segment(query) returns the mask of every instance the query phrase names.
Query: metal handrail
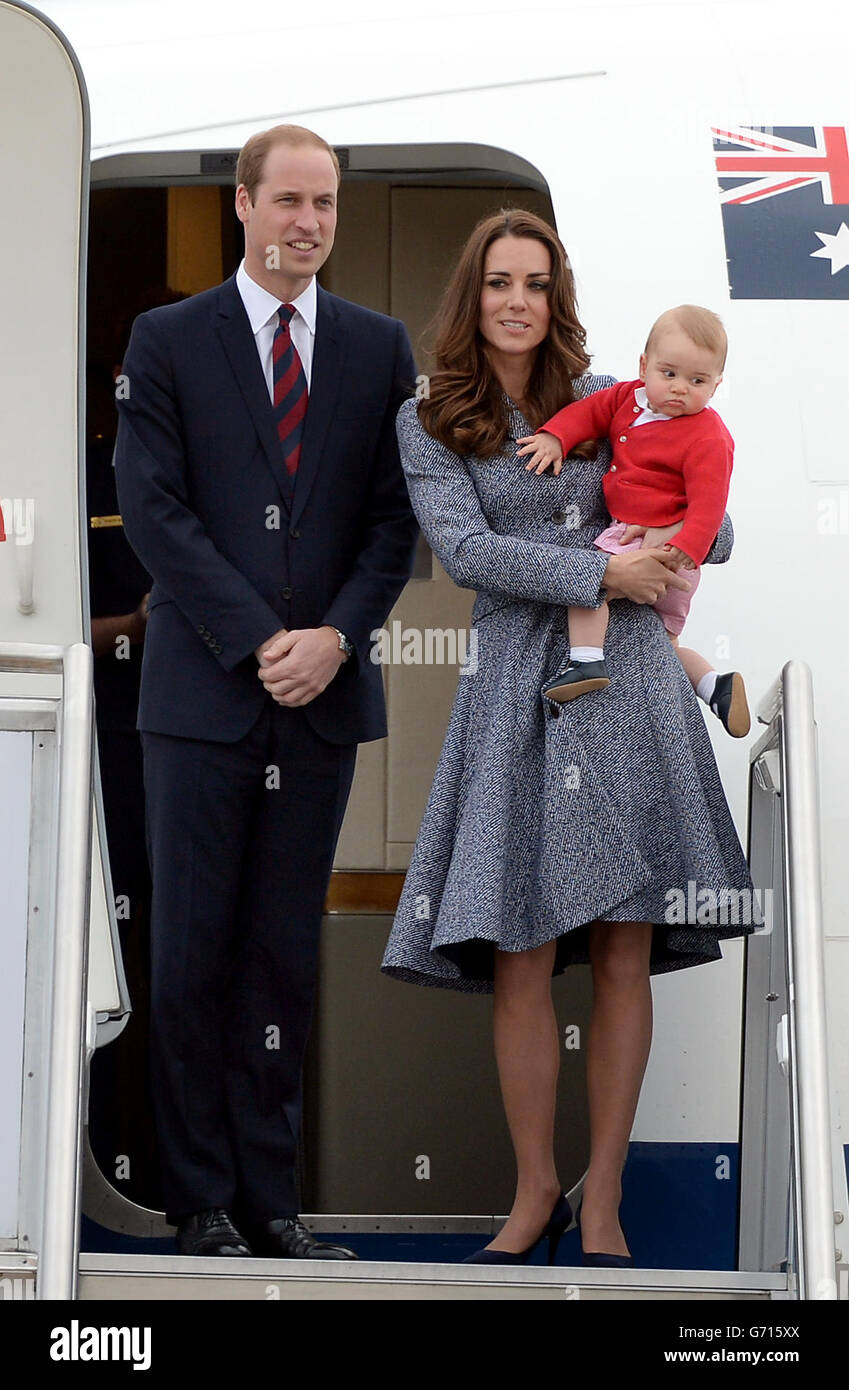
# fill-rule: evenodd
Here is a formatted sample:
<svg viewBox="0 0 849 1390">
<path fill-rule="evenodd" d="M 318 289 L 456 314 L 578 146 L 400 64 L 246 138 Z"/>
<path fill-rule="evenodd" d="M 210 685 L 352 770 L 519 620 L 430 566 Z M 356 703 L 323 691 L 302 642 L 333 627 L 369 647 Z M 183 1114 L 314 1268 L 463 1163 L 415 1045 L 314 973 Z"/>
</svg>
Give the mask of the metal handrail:
<svg viewBox="0 0 849 1390">
<path fill-rule="evenodd" d="M 785 833 L 785 862 L 791 1068 L 795 1088 L 790 1124 L 796 1129 L 794 1148 L 796 1170 L 795 1207 L 800 1297 L 824 1299 L 837 1298 L 835 1271 L 825 977 L 822 944 L 822 907 L 819 796 L 812 679 L 810 669 L 802 661 L 789 661 L 782 672 L 782 733 L 780 742 Z"/>
<path fill-rule="evenodd" d="M 757 715 L 770 728 L 749 755 L 753 769 L 777 744 L 780 773 L 780 807 L 783 853 L 784 960 L 787 978 L 787 1011 L 789 1030 L 789 1119 L 792 1201 L 789 1213 L 795 1229 L 795 1258 L 799 1298 L 836 1299 L 826 1008 L 823 952 L 819 796 L 812 677 L 806 663 L 791 659 L 765 695 Z"/>
<path fill-rule="evenodd" d="M 79 1253 L 83 1071 L 85 1033 L 90 875 L 93 702 L 92 691 L 93 656 L 90 647 L 80 643 L 66 647 L 0 643 L 0 672 L 57 673 L 63 676 L 60 721 L 57 851 L 48 1062 L 45 1179 L 36 1291 L 37 1299 L 75 1299 L 77 1292 Z"/>
</svg>

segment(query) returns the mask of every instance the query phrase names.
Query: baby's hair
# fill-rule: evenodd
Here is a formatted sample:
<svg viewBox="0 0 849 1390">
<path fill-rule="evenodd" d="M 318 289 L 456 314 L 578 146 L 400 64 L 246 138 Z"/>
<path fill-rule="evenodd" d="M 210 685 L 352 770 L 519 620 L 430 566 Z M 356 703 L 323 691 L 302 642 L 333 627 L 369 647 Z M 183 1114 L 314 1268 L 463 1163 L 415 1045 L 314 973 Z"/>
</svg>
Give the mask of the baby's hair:
<svg viewBox="0 0 849 1390">
<path fill-rule="evenodd" d="M 720 359 L 720 372 L 724 369 L 727 351 L 727 336 L 721 320 L 716 313 L 700 306 L 685 304 L 668 310 L 661 314 L 652 327 L 646 343 L 645 352 L 649 353 L 656 339 L 664 329 L 673 326 L 680 328 L 697 346 L 707 349 Z"/>
</svg>

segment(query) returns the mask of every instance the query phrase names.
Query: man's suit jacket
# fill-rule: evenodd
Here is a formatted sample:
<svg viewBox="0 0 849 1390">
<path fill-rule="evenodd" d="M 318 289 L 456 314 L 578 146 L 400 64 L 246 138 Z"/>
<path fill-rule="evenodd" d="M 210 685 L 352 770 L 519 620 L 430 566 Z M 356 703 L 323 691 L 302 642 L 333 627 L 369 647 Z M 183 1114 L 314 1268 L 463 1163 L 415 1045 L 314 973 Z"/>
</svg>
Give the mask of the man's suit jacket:
<svg viewBox="0 0 849 1390">
<path fill-rule="evenodd" d="M 138 721 L 141 730 L 229 743 L 245 735 L 270 697 L 258 677 L 254 649 L 280 629 L 335 626 L 348 636 L 356 649 L 323 692 L 303 708 L 316 732 L 336 744 L 384 737 L 386 724 L 381 667 L 370 660 L 370 632 L 382 625 L 411 573 L 417 530 L 398 456 L 394 421 L 401 401 L 413 388 L 416 368 L 403 324 L 319 290 L 311 386 L 299 467 L 293 483 L 283 463 L 267 387 L 248 318 L 234 278 L 180 303 L 154 309 L 136 319 L 123 369 L 126 399 L 120 400 L 115 464 L 121 513 L 129 542 L 155 581 L 150 595 Z"/>
</svg>

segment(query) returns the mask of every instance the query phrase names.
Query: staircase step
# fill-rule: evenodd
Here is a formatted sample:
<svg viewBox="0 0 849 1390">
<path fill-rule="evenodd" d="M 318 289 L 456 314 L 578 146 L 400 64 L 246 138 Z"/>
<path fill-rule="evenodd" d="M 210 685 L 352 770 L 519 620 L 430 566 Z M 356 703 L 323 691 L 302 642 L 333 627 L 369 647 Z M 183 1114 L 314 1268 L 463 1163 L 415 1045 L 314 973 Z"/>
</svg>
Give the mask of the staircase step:
<svg viewBox="0 0 849 1390">
<path fill-rule="evenodd" d="M 480 1267 L 402 1262 L 359 1262 L 199 1258 L 104 1254 L 81 1255 L 79 1297 L 83 1300 L 162 1300 L 383 1299 L 509 1299 L 758 1300 L 787 1299 L 787 1275 L 715 1271 L 585 1269 L 581 1267 Z"/>
</svg>

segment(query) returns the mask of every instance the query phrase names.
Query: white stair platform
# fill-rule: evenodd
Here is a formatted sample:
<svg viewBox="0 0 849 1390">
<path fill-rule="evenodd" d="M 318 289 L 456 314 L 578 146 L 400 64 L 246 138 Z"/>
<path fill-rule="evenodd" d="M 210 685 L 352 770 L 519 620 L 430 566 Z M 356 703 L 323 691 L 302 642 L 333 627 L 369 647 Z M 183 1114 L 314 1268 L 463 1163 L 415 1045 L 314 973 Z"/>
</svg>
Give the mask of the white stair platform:
<svg viewBox="0 0 849 1390">
<path fill-rule="evenodd" d="M 80 1257 L 79 1300 L 241 1300 L 426 1300 L 435 1299 L 460 1300 L 661 1300 L 786 1300 L 789 1296 L 787 1275 L 720 1271 L 586 1269 L 581 1267 L 492 1267 L 434 1263 L 309 1261 L 258 1259 L 231 1259 L 86 1253 Z M 34 1280 L 36 1259 L 0 1255 L 0 1279 L 10 1276 L 15 1282 Z M 16 1296 L 32 1297 L 28 1291 Z"/>
</svg>

